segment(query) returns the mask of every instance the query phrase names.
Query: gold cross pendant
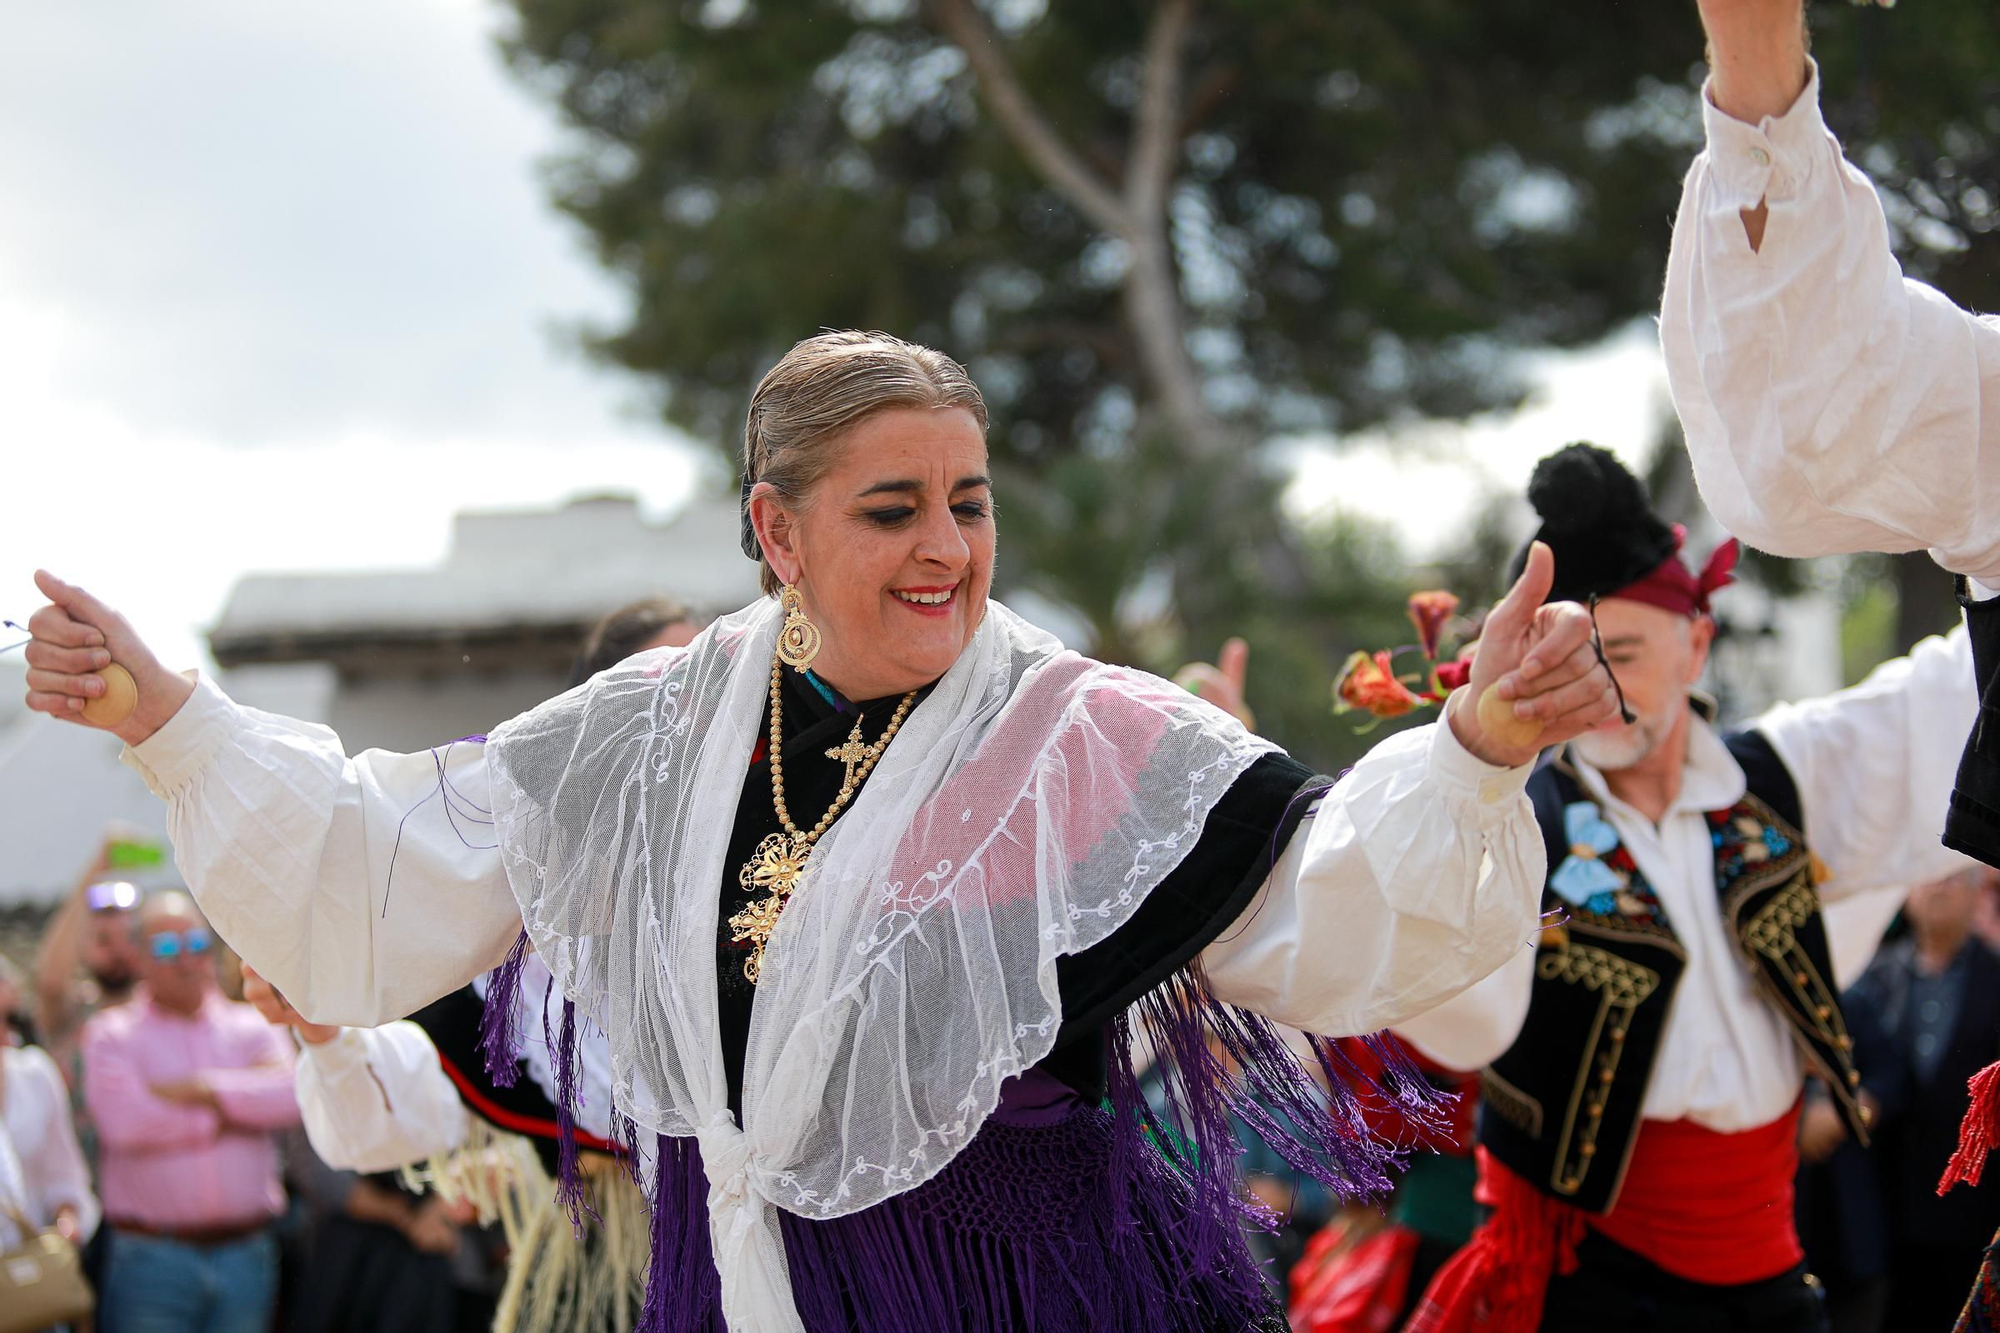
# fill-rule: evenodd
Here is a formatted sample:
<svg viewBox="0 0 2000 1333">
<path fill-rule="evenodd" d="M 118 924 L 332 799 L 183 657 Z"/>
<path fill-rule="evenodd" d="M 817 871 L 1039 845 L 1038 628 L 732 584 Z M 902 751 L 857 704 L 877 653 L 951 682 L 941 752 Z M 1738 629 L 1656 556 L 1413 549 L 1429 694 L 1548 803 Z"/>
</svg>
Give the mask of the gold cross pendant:
<svg viewBox="0 0 2000 1333">
<path fill-rule="evenodd" d="M 843 788 L 852 788 L 856 769 L 870 757 L 873 747 L 864 744 L 862 737 L 862 720 L 858 717 L 855 726 L 844 744 L 825 752 L 825 757 L 845 765 Z"/>
</svg>

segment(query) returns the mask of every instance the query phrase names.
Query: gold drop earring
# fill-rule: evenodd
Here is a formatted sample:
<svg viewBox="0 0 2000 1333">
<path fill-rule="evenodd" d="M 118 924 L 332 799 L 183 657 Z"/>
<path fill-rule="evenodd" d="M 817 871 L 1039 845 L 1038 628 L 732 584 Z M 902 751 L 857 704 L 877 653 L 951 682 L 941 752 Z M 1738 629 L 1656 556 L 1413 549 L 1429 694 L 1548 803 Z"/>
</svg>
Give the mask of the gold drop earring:
<svg viewBox="0 0 2000 1333">
<path fill-rule="evenodd" d="M 805 615 L 802 608 L 802 597 L 795 584 L 787 584 L 781 590 L 781 607 L 785 616 L 778 639 L 776 652 L 780 661 L 802 674 L 807 671 L 822 646 L 822 633 Z"/>
</svg>

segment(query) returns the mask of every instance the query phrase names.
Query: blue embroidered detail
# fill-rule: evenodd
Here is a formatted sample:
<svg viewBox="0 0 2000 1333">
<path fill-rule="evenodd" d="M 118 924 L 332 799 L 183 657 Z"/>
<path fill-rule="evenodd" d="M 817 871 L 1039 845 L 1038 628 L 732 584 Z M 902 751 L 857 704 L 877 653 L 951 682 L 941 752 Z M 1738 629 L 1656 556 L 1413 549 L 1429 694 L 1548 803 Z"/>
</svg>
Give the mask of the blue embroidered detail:
<svg viewBox="0 0 2000 1333">
<path fill-rule="evenodd" d="M 1567 805 L 1563 810 L 1564 835 L 1571 852 L 1550 877 L 1550 886 L 1569 903 L 1609 915 L 1617 909 L 1610 899 L 1625 883 L 1625 879 L 1603 861 L 1619 844 L 1617 834 L 1594 802 L 1581 801 Z M 1600 899 L 1608 905 L 1599 907 Z"/>
</svg>

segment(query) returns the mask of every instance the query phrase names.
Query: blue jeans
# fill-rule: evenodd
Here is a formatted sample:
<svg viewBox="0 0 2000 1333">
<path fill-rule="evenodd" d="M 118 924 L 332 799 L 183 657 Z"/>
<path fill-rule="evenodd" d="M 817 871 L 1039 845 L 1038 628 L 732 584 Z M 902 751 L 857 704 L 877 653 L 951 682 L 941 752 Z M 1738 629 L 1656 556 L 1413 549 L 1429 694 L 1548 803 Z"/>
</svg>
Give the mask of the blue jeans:
<svg viewBox="0 0 2000 1333">
<path fill-rule="evenodd" d="M 237 1241 L 211 1246 L 194 1246 L 170 1239 L 119 1231 L 112 1238 L 99 1318 L 101 1333 L 268 1333 L 274 1313 L 278 1273 L 276 1241 L 268 1232 L 259 1232 Z"/>
</svg>

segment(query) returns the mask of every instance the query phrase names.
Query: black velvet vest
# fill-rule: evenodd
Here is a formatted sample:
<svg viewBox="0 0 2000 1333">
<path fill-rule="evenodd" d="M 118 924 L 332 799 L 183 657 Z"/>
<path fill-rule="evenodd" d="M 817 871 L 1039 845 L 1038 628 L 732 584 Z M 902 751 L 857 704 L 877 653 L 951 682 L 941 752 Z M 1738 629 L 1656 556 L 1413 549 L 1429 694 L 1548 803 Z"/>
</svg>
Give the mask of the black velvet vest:
<svg viewBox="0 0 2000 1333">
<path fill-rule="evenodd" d="M 1979 710 L 1958 770 L 1943 837 L 1946 846 L 1991 865 L 2000 866 L 2000 597 L 1972 601 L 1964 579 L 1958 579 L 1958 594 L 1971 640 L 1976 688 L 1979 692 Z"/>
<path fill-rule="evenodd" d="M 1600 857 L 1618 882 L 1577 907 L 1545 888 L 1544 912 L 1559 913 L 1538 944 L 1532 998 L 1521 1035 L 1482 1076 L 1481 1142 L 1507 1167 L 1557 1199 L 1598 1214 L 1614 1207 L 1641 1125 L 1642 1107 L 1687 955 L 1657 898 L 1621 845 L 1601 853 L 1570 847 L 1564 810 L 1590 800 L 1561 753 L 1539 768 L 1527 788 L 1546 842 L 1551 878 L 1570 856 Z M 1762 735 L 1747 731 L 1724 739 L 1748 779 L 1748 793 L 1735 807 L 1707 815 L 1716 855 L 1717 905 L 1762 996 L 1784 1019 L 1808 1066 L 1826 1080 L 1858 1141 L 1866 1142 L 1866 1128 L 1853 1092 L 1859 1080 L 1839 1002 L 1816 890 L 1813 858 L 1803 842 L 1797 785 Z"/>
</svg>

